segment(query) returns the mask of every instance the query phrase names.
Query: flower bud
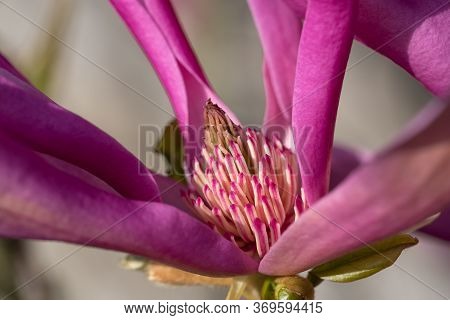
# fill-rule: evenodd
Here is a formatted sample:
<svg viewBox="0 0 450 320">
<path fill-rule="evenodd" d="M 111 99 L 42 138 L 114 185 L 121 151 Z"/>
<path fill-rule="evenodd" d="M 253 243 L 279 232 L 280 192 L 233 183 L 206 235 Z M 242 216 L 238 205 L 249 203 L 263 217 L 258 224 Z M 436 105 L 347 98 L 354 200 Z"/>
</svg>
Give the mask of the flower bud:
<svg viewBox="0 0 450 320">
<path fill-rule="evenodd" d="M 288 276 L 286 277 L 270 277 L 265 280 L 261 290 L 262 299 L 269 300 L 309 300 L 314 299 L 314 288 L 312 284 L 306 279 L 302 277 L 298 276 Z"/>
</svg>

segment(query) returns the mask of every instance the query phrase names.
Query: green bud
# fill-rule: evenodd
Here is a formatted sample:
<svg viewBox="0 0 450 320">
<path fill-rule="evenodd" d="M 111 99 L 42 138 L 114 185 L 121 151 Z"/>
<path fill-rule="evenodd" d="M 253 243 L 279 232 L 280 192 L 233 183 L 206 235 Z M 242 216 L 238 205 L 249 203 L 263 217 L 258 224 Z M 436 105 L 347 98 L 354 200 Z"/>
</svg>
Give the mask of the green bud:
<svg viewBox="0 0 450 320">
<path fill-rule="evenodd" d="M 289 276 L 285 277 L 270 277 L 265 280 L 262 287 L 261 291 L 261 295 L 264 300 L 307 300 L 314 299 L 314 288 L 312 284 L 306 279 L 302 277 L 298 276 Z"/>
<path fill-rule="evenodd" d="M 183 146 L 183 142 L 181 134 L 178 125 L 176 118 L 165 127 L 164 132 L 157 144 L 155 148 L 155 152 L 163 155 L 166 159 L 169 167 L 167 173 L 168 176 L 176 180 L 181 182 L 185 182 L 185 178 L 183 164 L 184 159 Z"/>
<path fill-rule="evenodd" d="M 131 255 L 126 255 L 120 262 L 120 266 L 125 269 L 130 270 L 138 270 L 142 271 L 143 270 L 150 264 L 150 260 L 144 257 L 139 256 L 129 254 Z"/>
</svg>

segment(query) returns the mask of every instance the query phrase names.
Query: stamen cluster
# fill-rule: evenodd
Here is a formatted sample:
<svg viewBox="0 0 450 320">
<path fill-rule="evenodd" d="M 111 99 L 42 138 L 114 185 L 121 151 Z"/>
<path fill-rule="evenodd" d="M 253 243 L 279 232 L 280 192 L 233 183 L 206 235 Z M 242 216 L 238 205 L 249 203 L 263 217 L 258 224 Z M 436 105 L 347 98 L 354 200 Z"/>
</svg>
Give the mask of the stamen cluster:
<svg viewBox="0 0 450 320">
<path fill-rule="evenodd" d="M 187 195 L 188 202 L 201 219 L 210 225 L 218 232 L 232 241 L 244 251 L 263 257 L 279 238 L 281 234 L 298 216 L 305 208 L 304 197 L 298 194 L 301 189 L 295 155 L 276 138 L 265 137 L 261 132 L 251 129 L 244 130 L 233 123 L 223 110 L 209 101 L 205 108 L 205 142 L 200 159 L 195 160 L 193 173 L 190 183 L 194 190 Z"/>
</svg>

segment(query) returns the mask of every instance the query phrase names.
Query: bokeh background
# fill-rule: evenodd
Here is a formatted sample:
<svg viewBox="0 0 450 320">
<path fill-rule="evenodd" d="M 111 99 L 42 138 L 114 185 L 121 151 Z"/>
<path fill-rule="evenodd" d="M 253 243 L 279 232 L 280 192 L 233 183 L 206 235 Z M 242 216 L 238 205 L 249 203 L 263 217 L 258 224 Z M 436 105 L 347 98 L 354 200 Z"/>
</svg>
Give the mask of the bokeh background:
<svg viewBox="0 0 450 320">
<path fill-rule="evenodd" d="M 0 50 L 24 72 L 31 75 L 35 67 L 42 62 L 39 53 L 51 44 L 54 51 L 53 70 L 47 93 L 52 99 L 95 124 L 114 137 L 138 156 L 138 126 L 144 124 L 165 125 L 171 118 L 170 104 L 152 68 L 117 15 L 106 0 L 0 0 Z M 206 72 L 218 92 L 244 124 L 259 124 L 262 120 L 264 108 L 264 96 L 261 72 L 262 53 L 257 34 L 246 3 L 242 0 L 174 0 L 175 8 Z M 125 254 L 89 248 L 84 248 L 72 254 L 77 247 L 72 245 L 41 241 L 25 241 L 25 260 L 16 266 L 23 284 L 36 275 L 40 276 L 26 285 L 17 293 L 23 298 L 97 299 L 222 299 L 225 295 L 226 289 L 199 287 L 164 287 L 148 282 L 142 273 L 120 269 L 119 261 Z M 430 99 L 430 95 L 404 71 L 385 58 L 358 43 L 354 43 L 349 64 L 353 65 L 345 79 L 336 132 L 336 142 L 371 151 L 380 148 Z M 351 284 L 324 283 L 317 288 L 317 299 L 437 299 L 450 296 L 450 248 L 446 242 L 417 232 L 421 244 L 403 253 L 397 265 L 368 279 Z M 64 17 L 57 27 L 52 27 L 50 21 L 54 20 L 55 15 Z M 60 39 L 52 44 L 48 31 Z"/>
</svg>

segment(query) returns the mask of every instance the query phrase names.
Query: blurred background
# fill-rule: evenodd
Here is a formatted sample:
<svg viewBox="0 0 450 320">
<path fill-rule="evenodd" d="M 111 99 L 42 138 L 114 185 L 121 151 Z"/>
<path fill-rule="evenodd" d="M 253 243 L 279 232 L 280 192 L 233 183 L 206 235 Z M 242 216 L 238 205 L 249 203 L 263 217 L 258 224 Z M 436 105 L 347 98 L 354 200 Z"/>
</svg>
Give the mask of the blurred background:
<svg viewBox="0 0 450 320">
<path fill-rule="evenodd" d="M 33 77 L 37 65 L 42 65 L 42 53 L 50 54 L 52 66 L 50 80 L 45 88 L 47 94 L 61 105 L 87 119 L 117 139 L 133 153 L 138 155 L 138 127 L 142 124 L 154 124 L 164 126 L 171 118 L 170 104 L 152 68 L 122 22 L 107 1 L 80 0 L 76 1 L 58 0 L 0 0 L 0 50 L 25 74 Z M 20 276 L 19 284 L 26 284 L 16 295 L 24 298 L 93 299 L 223 299 L 226 293 L 226 289 L 199 287 L 164 287 L 148 282 L 143 273 L 121 269 L 118 262 L 125 254 L 89 248 L 84 248 L 71 255 L 77 246 L 59 243 L 39 241 L 27 241 L 20 244 L 23 254 L 12 269 Z M 258 124 L 262 121 L 265 103 L 261 73 L 262 53 L 257 34 L 245 1 L 195 0 L 174 0 L 174 6 L 208 76 L 219 94 L 245 124 Z M 336 141 L 353 147 L 374 150 L 384 145 L 429 99 L 430 95 L 404 71 L 385 58 L 358 43 L 354 43 L 349 64 L 357 64 L 346 74 L 336 131 Z M 400 267 L 394 266 L 368 279 L 351 284 L 324 283 L 318 287 L 316 295 L 318 299 L 438 299 L 443 298 L 432 289 L 450 297 L 450 248 L 446 242 L 417 232 L 421 244 L 404 252 L 397 262 Z M 0 274 L 8 275 L 4 255 L 0 260 Z M 48 35 L 48 31 L 58 37 L 58 42 Z M 37 275 L 36 280 L 28 281 Z M 155 104 L 167 111 L 160 110 Z"/>
</svg>

